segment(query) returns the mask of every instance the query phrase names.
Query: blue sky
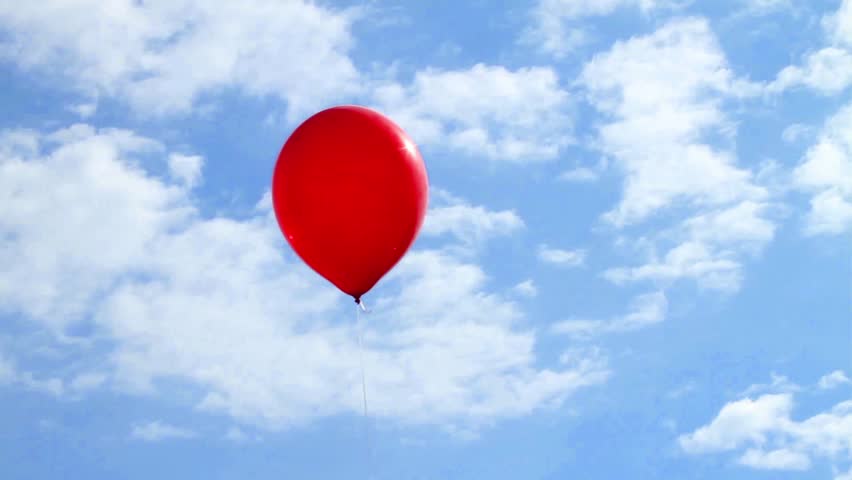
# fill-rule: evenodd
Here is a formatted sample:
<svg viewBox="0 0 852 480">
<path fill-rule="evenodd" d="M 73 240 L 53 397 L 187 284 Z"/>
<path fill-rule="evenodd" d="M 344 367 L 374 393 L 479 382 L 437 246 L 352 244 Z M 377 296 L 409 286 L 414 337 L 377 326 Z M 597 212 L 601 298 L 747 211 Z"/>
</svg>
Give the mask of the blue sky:
<svg viewBox="0 0 852 480">
<path fill-rule="evenodd" d="M 30 4 L 0 3 L 0 326 L 0 475 L 5 479 L 293 478 L 496 479 L 530 478 L 852 479 L 852 325 L 849 242 L 852 211 L 852 1 L 728 0 L 542 0 L 530 2 L 352 2 L 51 0 Z M 285 139 L 303 119 L 322 108 L 345 103 L 368 105 L 394 118 L 419 145 L 430 176 L 430 208 L 423 231 L 406 258 L 366 296 L 364 359 L 371 415 L 363 419 L 354 305 L 300 262 L 277 231 L 268 196 L 272 166 Z"/>
</svg>

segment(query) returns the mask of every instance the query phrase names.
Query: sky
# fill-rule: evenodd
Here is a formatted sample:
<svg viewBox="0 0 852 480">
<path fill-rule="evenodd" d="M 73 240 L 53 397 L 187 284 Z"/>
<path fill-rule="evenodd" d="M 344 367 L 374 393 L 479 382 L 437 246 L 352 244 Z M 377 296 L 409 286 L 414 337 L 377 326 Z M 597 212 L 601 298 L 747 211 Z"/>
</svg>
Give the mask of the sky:
<svg viewBox="0 0 852 480">
<path fill-rule="evenodd" d="M 852 479 L 852 256 L 852 0 L 581 0 L 388 2 L 139 0 L 0 1 L 0 391 L 0 477 L 4 479 L 566 479 Z M 296 258 L 277 227 L 269 195 L 272 169 L 282 145 L 301 120 L 339 103 L 377 108 L 398 123 L 419 146 L 430 178 L 430 204 L 423 230 L 405 258 L 365 297 L 364 346 L 359 349 L 354 304 Z M 362 414 L 361 361 L 370 411 Z"/>
</svg>

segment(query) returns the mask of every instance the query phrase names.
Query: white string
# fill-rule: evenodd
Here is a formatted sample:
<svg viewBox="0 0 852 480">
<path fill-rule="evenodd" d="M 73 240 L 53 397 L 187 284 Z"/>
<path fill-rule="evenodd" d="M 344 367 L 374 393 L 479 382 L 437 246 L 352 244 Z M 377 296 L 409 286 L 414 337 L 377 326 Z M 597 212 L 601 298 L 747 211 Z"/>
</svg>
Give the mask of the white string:
<svg viewBox="0 0 852 480">
<path fill-rule="evenodd" d="M 358 344 L 359 361 L 361 373 L 362 392 L 363 400 L 363 414 L 366 421 L 368 414 L 368 409 L 366 385 L 366 378 L 364 356 L 362 324 L 361 315 L 362 311 L 366 312 L 366 308 L 360 300 L 356 307 L 356 324 Z"/>
<path fill-rule="evenodd" d="M 365 446 L 367 453 L 366 463 L 367 473 L 367 478 L 374 479 L 373 470 L 373 452 L 370 434 L 369 413 L 368 408 L 366 382 L 366 372 L 364 358 L 362 316 L 362 312 L 369 313 L 363 302 L 359 300 L 356 306 L 356 326 L 358 342 L 358 351 L 361 374 L 363 409 L 364 430 L 366 439 Z"/>
</svg>

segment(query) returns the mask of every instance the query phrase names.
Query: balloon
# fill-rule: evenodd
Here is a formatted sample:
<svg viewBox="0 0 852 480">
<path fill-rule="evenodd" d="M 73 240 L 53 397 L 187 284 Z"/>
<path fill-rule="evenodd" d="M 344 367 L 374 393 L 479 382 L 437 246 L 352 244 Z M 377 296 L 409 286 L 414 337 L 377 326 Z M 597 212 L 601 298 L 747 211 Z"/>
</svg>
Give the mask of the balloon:
<svg viewBox="0 0 852 480">
<path fill-rule="evenodd" d="M 360 106 L 338 106 L 317 113 L 296 128 L 282 148 L 275 167 L 272 183 L 272 201 L 278 223 L 286 239 L 300 258 L 318 273 L 358 302 L 403 256 L 413 243 L 425 217 L 428 195 L 427 173 L 417 147 L 400 127 L 378 112 Z"/>
</svg>

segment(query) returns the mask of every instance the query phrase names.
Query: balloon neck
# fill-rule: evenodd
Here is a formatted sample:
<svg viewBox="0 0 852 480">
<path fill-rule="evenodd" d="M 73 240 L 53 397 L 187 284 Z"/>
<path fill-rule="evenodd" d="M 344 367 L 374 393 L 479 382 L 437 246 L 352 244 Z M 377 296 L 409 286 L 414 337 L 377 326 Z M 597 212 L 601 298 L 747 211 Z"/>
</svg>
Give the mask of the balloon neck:
<svg viewBox="0 0 852 480">
<path fill-rule="evenodd" d="M 357 307 L 362 311 L 366 313 L 368 311 L 364 303 L 362 302 L 360 297 L 354 297 Z"/>
</svg>

